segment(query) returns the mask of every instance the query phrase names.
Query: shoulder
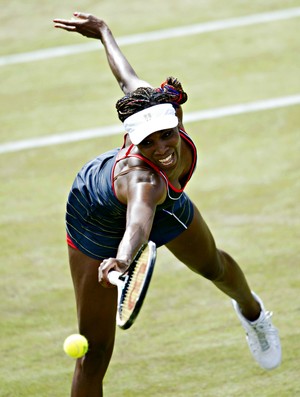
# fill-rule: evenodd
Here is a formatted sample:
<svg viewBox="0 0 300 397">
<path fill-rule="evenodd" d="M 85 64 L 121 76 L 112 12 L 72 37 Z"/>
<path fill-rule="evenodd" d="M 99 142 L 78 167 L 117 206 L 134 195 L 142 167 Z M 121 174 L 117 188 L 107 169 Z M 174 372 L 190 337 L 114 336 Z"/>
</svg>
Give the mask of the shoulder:
<svg viewBox="0 0 300 397">
<path fill-rule="evenodd" d="M 167 184 L 163 177 L 151 168 L 145 167 L 138 169 L 138 167 L 131 168 L 132 172 L 128 173 L 127 177 L 126 190 L 126 198 L 127 202 L 142 202 L 146 205 L 152 207 L 161 204 L 165 201 L 167 194 Z"/>
<path fill-rule="evenodd" d="M 132 157 L 134 158 L 127 158 L 118 166 L 122 168 L 118 174 L 115 173 L 114 189 L 117 197 L 122 203 L 127 204 L 129 199 L 140 199 L 152 201 L 160 205 L 165 199 L 167 192 L 167 187 L 166 182 L 162 176 L 153 169 L 146 163 L 138 158 Z"/>
</svg>

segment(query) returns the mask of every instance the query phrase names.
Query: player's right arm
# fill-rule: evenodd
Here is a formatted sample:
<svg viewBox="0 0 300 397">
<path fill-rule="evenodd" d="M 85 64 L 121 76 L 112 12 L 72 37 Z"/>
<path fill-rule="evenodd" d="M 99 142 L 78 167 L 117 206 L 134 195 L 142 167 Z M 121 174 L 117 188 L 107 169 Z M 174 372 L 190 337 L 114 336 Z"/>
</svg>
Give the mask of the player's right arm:
<svg viewBox="0 0 300 397">
<path fill-rule="evenodd" d="M 125 94 L 133 91 L 139 87 L 150 87 L 150 84 L 140 79 L 120 49 L 108 25 L 102 20 L 92 15 L 83 13 L 76 12 L 74 15 L 77 19 L 72 18 L 71 20 L 59 19 L 54 19 L 55 27 L 71 32 L 77 32 L 89 38 L 100 39 L 104 47 L 110 68 L 120 87 Z"/>
<path fill-rule="evenodd" d="M 119 245 L 116 258 L 109 258 L 103 261 L 100 267 L 99 276 L 99 281 L 105 286 L 109 285 L 108 274 L 110 270 L 126 271 L 128 266 L 132 261 L 139 248 L 144 244 L 148 242 L 152 227 L 157 205 L 165 201 L 167 190 L 165 182 L 159 175 L 150 170 L 148 171 L 133 171 L 123 177 L 118 178 L 119 186 L 115 186 L 117 198 L 123 203 L 127 205 L 126 222 L 126 228 L 122 239 Z"/>
</svg>

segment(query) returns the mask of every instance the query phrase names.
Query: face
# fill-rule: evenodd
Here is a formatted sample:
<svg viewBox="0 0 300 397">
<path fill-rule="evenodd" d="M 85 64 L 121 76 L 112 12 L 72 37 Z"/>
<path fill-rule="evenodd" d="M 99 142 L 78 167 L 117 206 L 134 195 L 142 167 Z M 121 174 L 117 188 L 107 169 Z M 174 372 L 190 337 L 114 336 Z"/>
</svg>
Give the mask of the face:
<svg viewBox="0 0 300 397">
<path fill-rule="evenodd" d="M 142 141 L 138 146 L 138 148 L 142 155 L 148 159 L 156 165 L 163 170 L 170 170 L 176 167 L 179 160 L 181 143 L 179 131 L 177 127 L 170 129 L 166 129 L 155 132 L 151 134 Z"/>
</svg>

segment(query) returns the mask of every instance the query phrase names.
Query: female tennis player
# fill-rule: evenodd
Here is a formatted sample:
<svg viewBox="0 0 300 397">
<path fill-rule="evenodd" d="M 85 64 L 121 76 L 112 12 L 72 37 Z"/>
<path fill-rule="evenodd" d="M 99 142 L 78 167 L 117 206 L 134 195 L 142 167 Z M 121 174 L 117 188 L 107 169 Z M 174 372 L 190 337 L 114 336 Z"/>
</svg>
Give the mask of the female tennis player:
<svg viewBox="0 0 300 397">
<path fill-rule="evenodd" d="M 222 291 L 232 299 L 234 308 L 246 332 L 250 350 L 255 360 L 265 369 L 277 368 L 281 361 L 281 348 L 277 329 L 271 324 L 271 314 L 265 310 L 261 299 L 251 291 L 241 269 L 231 256 L 217 248 L 213 236 L 199 212 L 184 190 L 195 169 L 197 156 L 195 145 L 182 124 L 182 104 L 188 99 L 178 79 L 170 77 L 157 89 L 139 78 L 120 50 L 107 24 L 102 20 L 88 14 L 76 13 L 71 20 L 54 19 L 55 27 L 100 40 L 104 46 L 110 68 L 125 95 L 116 104 L 117 113 L 125 131 L 123 146 L 100 155 L 82 168 L 76 177 L 68 198 L 66 218 L 67 236 L 71 272 L 74 285 L 78 314 L 79 332 L 89 340 L 89 350 L 83 358 L 77 360 L 71 392 L 72 397 L 98 397 L 103 395 L 102 381 L 110 361 L 113 349 L 115 334 L 117 295 L 117 289 L 109 283 L 108 272 L 112 270 L 125 271 L 141 245 L 152 239 L 158 247 L 165 245 L 176 257 L 193 271 L 210 280 Z"/>
</svg>

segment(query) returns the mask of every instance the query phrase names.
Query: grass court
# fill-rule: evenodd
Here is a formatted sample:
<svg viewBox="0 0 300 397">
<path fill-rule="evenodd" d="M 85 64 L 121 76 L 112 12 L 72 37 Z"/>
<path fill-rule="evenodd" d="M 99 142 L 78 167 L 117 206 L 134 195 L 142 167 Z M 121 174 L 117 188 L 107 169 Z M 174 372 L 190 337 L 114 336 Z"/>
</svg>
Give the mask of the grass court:
<svg viewBox="0 0 300 397">
<path fill-rule="evenodd" d="M 230 253 L 242 267 L 252 288 L 262 297 L 268 310 L 274 311 L 274 324 L 279 328 L 282 340 L 283 360 L 281 367 L 271 372 L 265 372 L 252 360 L 241 327 L 228 299 L 211 284 L 187 269 L 163 248 L 158 251 L 158 261 L 147 298 L 136 324 L 128 331 L 118 330 L 114 354 L 105 379 L 105 395 L 116 397 L 251 397 L 295 397 L 300 394 L 299 371 L 300 349 L 299 315 L 300 163 L 299 104 L 266 110 L 186 123 L 185 127 L 197 145 L 199 157 L 198 167 L 187 190 L 212 230 L 219 247 Z M 25 397 L 68 396 L 75 362 L 64 354 L 62 347 L 65 337 L 77 331 L 75 304 L 67 260 L 64 224 L 65 201 L 75 174 L 83 164 L 98 154 L 122 144 L 122 129 L 121 134 L 0 154 L 0 223 L 0 268 L 1 352 L 0 397 Z M 177 76 L 190 97 L 184 108 L 185 113 L 300 94 L 299 66 L 300 62 L 299 17 L 125 46 L 123 50 L 141 78 L 157 86 L 169 75 Z M 107 126 L 118 124 L 114 103 L 123 95 L 109 70 L 103 50 L 0 66 L 0 144 Z M 300 0 L 271 1 L 172 0 L 144 2 L 136 0 L 93 1 L 29 0 L 25 2 L 0 0 L 0 57 L 55 47 L 88 43 L 92 40 L 52 28 L 54 17 L 70 18 L 73 11 L 89 12 L 104 19 L 117 37 L 300 7 Z"/>
</svg>

